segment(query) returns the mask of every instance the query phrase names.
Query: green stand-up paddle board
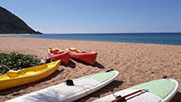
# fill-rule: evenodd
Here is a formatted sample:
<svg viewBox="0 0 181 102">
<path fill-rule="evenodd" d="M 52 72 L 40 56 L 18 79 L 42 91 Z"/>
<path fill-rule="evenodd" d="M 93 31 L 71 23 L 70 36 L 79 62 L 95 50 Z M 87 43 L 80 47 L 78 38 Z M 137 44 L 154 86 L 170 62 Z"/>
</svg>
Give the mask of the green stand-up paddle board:
<svg viewBox="0 0 181 102">
<path fill-rule="evenodd" d="M 177 81 L 172 79 L 159 79 L 161 80 L 156 80 L 145 83 L 131 87 L 129 88 L 115 93 L 104 97 L 94 101 L 95 102 L 110 102 L 114 100 L 115 101 L 117 96 L 119 96 L 121 95 L 122 97 L 127 96 L 129 96 L 125 98 L 126 102 L 169 102 L 173 97 L 176 93 L 178 89 L 179 85 Z M 139 90 L 143 90 L 144 88 L 144 91 L 141 91 L 137 93 L 130 95 L 130 94 L 135 92 Z"/>
<path fill-rule="evenodd" d="M 46 88 L 32 93 L 9 100 L 8 102 L 71 102 L 83 97 L 105 86 L 110 83 L 118 76 L 119 72 L 114 70 L 109 70 L 109 71 L 98 73 L 87 76 L 72 80 L 69 80 L 64 83 L 57 84 L 57 85 Z"/>
</svg>

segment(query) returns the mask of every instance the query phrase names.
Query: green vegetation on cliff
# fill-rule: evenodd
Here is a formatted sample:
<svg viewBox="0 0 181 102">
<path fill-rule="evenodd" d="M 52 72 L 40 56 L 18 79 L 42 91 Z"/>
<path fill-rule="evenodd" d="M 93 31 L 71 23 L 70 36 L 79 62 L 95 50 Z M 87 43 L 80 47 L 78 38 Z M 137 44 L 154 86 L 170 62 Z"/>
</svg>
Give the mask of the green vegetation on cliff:
<svg viewBox="0 0 181 102">
<path fill-rule="evenodd" d="M 40 32 L 37 32 L 32 29 L 23 21 L 15 15 L 10 12 L 2 7 L 0 7 L 0 34 L 40 34 Z"/>
</svg>

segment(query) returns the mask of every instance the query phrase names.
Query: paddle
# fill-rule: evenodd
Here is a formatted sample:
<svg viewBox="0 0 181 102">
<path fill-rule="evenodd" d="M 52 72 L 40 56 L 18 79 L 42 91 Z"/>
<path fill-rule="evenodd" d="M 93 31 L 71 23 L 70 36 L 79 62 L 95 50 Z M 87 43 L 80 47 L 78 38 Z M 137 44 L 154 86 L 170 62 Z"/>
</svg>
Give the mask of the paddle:
<svg viewBox="0 0 181 102">
<path fill-rule="evenodd" d="M 120 96 L 119 98 L 119 95 L 117 99 L 116 97 L 116 99 L 111 101 L 112 102 L 125 102 L 126 101 L 125 98 L 140 92 L 146 92 L 148 90 L 146 89 L 143 89 L 136 91 L 124 96 Z"/>
</svg>

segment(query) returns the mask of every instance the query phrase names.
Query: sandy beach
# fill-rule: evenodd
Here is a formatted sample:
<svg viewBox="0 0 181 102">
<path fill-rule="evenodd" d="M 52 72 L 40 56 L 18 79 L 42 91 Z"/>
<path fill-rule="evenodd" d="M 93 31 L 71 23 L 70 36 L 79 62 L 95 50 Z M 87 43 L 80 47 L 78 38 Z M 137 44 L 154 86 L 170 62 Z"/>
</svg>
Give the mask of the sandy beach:
<svg viewBox="0 0 181 102">
<path fill-rule="evenodd" d="M 1 102 L 23 95 L 63 82 L 69 79 L 73 79 L 87 75 L 103 71 L 110 69 L 114 69 L 120 72 L 119 76 L 112 83 L 105 87 L 81 99 L 77 100 L 77 102 L 90 102 L 101 97 L 103 97 L 110 94 L 129 87 L 149 81 L 162 78 L 163 76 L 167 76 L 176 80 L 181 84 L 181 46 L 166 45 L 146 44 L 125 43 L 107 42 L 84 41 L 62 40 L 43 39 L 31 38 L 20 38 L 4 37 L 0 37 L 0 53 L 9 53 L 15 51 L 21 53 L 35 55 L 39 58 L 47 56 L 47 49 L 50 48 L 57 47 L 64 50 L 67 47 L 74 47 L 89 52 L 94 51 L 98 53 L 97 61 L 94 66 L 84 64 L 80 62 L 74 61 L 76 60 L 71 60 L 68 65 L 61 65 L 58 71 L 53 74 L 47 78 L 40 81 L 18 87 L 6 90 L 7 91 L 0 91 L 0 102 Z M 176 95 L 171 102 L 181 102 L 181 88 L 180 86 Z"/>
</svg>

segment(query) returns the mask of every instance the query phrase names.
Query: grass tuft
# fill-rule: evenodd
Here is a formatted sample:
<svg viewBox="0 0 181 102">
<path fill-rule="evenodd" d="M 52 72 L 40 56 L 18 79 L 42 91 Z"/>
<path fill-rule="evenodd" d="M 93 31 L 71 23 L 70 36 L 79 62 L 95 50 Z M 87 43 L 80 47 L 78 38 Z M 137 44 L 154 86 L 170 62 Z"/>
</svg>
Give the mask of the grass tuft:
<svg viewBox="0 0 181 102">
<path fill-rule="evenodd" d="M 3 54 L 5 53 L 0 54 L 0 75 L 7 73 L 9 70 L 17 70 L 21 69 L 35 66 L 40 65 L 40 60 L 35 57 L 37 56 L 29 55 L 22 54 L 15 52 L 13 52 L 9 54 Z"/>
</svg>

